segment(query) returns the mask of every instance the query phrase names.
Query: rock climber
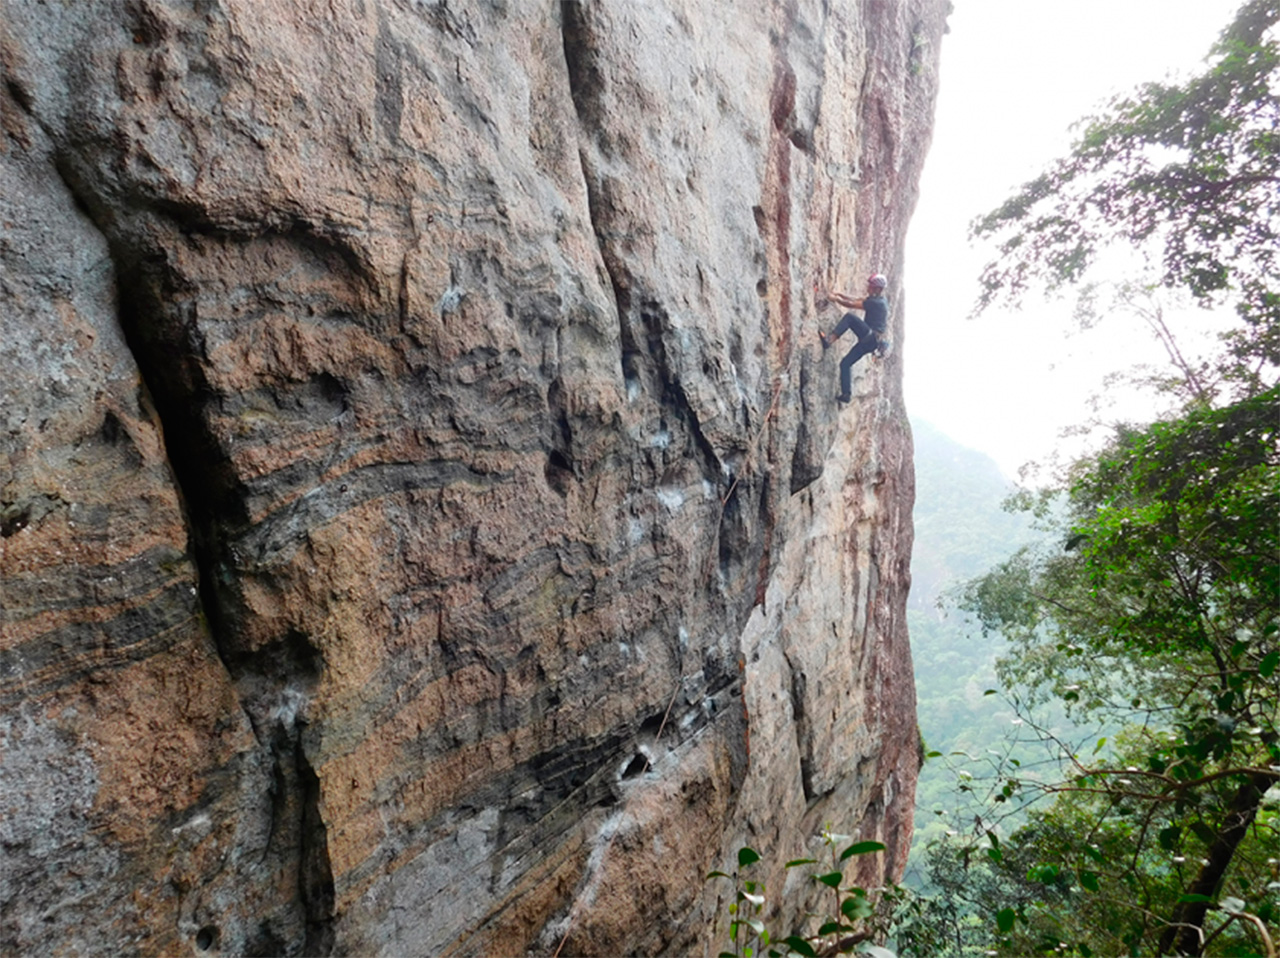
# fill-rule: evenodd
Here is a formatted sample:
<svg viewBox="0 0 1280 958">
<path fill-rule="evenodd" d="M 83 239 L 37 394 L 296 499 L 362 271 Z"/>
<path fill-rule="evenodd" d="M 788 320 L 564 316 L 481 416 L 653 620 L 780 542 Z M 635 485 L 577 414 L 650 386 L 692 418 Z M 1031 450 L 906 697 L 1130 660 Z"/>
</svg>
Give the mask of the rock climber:
<svg viewBox="0 0 1280 958">
<path fill-rule="evenodd" d="M 853 365 L 866 355 L 884 345 L 888 319 L 888 304 L 884 294 L 888 282 L 884 275 L 877 273 L 868 278 L 866 295 L 860 299 L 854 299 L 844 294 L 831 291 L 826 292 L 826 299 L 849 309 L 863 312 L 865 320 L 850 312 L 846 313 L 839 323 L 830 334 L 818 333 L 824 350 L 828 349 L 845 331 L 854 330 L 858 341 L 840 362 L 841 392 L 836 398 L 839 403 L 849 403 L 851 398 L 851 372 Z"/>
</svg>

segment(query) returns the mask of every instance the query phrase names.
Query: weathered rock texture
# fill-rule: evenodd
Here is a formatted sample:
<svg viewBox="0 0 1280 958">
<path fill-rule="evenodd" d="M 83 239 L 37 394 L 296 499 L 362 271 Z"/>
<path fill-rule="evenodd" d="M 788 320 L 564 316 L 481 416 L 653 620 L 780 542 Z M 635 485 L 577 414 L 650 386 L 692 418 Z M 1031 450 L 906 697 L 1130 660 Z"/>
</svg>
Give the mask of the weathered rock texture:
<svg viewBox="0 0 1280 958">
<path fill-rule="evenodd" d="M 912 463 L 900 391 L 903 238 L 929 133 L 942 0 L 591 3 L 247 0 L 7 3 L 0 12 L 0 319 L 2 571 L 0 665 L 0 952 L 315 954 L 715 953 L 724 903 L 702 877 L 749 841 L 778 863 L 798 855 L 826 821 L 889 847 L 860 866 L 868 883 L 900 868 L 908 846 L 918 746 L 904 608 L 911 541 Z M 834 404 L 837 351 L 820 353 L 814 282 L 857 288 L 873 268 L 890 272 L 897 352 L 859 365 L 853 405 Z"/>
</svg>

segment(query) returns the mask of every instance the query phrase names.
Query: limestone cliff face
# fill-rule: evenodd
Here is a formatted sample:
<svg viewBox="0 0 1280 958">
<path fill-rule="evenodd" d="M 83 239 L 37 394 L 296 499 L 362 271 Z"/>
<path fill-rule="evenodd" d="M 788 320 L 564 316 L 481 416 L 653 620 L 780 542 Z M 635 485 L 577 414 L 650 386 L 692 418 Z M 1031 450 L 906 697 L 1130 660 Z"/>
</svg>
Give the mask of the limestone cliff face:
<svg viewBox="0 0 1280 958">
<path fill-rule="evenodd" d="M 889 846 L 860 866 L 868 883 L 900 869 L 908 847 L 918 747 L 905 619 L 913 493 L 910 439 L 901 400 L 903 238 L 928 137 L 945 0 L 606 3 L 245 0 L 9 3 L 0 20 L 0 418 L 0 950 L 35 953 L 316 954 L 716 953 L 723 903 L 702 878 L 748 841 L 778 862 L 800 855 L 825 822 Z M 834 404 L 837 351 L 821 354 L 815 282 L 856 290 L 873 269 L 890 273 L 895 353 L 858 366 L 852 406 Z"/>
</svg>

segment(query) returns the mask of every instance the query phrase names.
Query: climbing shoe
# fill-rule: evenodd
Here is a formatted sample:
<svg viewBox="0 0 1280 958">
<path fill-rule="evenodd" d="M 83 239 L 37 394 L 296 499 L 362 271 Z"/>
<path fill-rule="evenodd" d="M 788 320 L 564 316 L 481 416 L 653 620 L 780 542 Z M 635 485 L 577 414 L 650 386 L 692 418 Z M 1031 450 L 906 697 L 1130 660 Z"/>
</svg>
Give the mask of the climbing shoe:
<svg viewBox="0 0 1280 958">
<path fill-rule="evenodd" d="M 841 404 L 848 404 L 851 400 L 851 396 L 847 394 L 841 394 L 836 396 L 836 401 Z"/>
<path fill-rule="evenodd" d="M 818 334 L 824 352 L 831 346 L 832 342 L 825 333 L 824 333 L 819 329 Z"/>
</svg>

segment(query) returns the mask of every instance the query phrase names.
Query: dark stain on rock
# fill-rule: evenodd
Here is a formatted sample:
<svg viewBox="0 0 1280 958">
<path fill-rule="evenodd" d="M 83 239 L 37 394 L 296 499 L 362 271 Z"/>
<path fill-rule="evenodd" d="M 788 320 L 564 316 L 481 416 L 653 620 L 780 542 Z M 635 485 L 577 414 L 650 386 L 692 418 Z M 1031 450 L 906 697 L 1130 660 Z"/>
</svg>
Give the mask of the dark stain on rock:
<svg viewBox="0 0 1280 958">
<path fill-rule="evenodd" d="M 335 943 L 335 888 L 328 846 L 327 829 L 320 812 L 321 784 L 306 758 L 304 749 L 300 742 L 297 748 L 298 778 L 303 790 L 302 826 L 300 837 L 299 878 L 306 928 L 303 955 L 327 956 L 332 953 Z"/>
<path fill-rule="evenodd" d="M 402 55 L 399 45 L 390 37 L 384 14 L 379 13 L 381 21 L 376 46 L 375 79 L 377 91 L 375 102 L 376 114 L 383 132 L 391 143 L 399 143 L 401 139 L 400 131 L 403 107 Z"/>
<path fill-rule="evenodd" d="M 779 59 L 775 64 L 774 82 L 770 97 L 771 119 L 775 130 L 786 135 L 791 128 L 795 106 L 796 88 L 796 79 L 794 71 L 780 53 Z"/>
</svg>

